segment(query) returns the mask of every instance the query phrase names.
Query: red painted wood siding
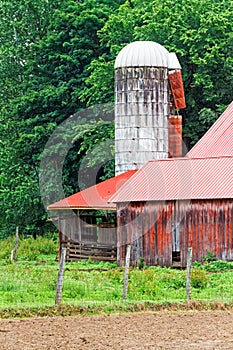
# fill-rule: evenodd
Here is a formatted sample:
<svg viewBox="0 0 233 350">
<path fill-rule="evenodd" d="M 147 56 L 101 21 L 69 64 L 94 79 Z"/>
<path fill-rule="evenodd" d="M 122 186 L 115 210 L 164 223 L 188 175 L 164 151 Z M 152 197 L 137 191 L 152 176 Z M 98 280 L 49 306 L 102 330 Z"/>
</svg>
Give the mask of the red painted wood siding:
<svg viewBox="0 0 233 350">
<path fill-rule="evenodd" d="M 118 261 L 119 265 L 124 265 L 126 248 L 126 244 L 132 244 L 132 251 L 131 262 L 134 267 L 142 256 L 147 265 L 151 265 L 172 266 L 173 237 L 172 230 L 176 229 L 179 233 L 179 240 L 181 265 L 185 267 L 188 246 L 193 248 L 193 261 L 201 261 L 208 251 L 216 255 L 216 258 L 222 260 L 233 260 L 233 202 L 230 200 L 194 200 L 190 202 L 181 201 L 155 202 L 135 202 L 126 206 L 122 203 L 118 205 L 118 227 L 117 231 L 118 249 Z"/>
</svg>

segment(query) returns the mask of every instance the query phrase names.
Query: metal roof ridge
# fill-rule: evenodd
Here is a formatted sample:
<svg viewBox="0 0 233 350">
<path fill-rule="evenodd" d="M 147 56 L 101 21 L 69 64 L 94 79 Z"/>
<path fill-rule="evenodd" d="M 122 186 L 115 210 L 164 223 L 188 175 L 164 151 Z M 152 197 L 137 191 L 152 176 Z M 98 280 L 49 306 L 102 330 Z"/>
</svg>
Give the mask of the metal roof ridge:
<svg viewBox="0 0 233 350">
<path fill-rule="evenodd" d="M 213 155 L 211 156 L 199 156 L 187 157 L 183 157 L 187 160 L 190 159 L 188 160 L 203 159 L 216 159 L 229 158 L 233 158 L 233 156 L 231 155 Z"/>
<path fill-rule="evenodd" d="M 183 160 L 187 161 L 187 160 L 204 159 L 212 159 L 229 158 L 233 158 L 233 156 L 232 155 L 228 155 L 204 156 L 197 156 L 189 157 L 188 154 L 183 157 L 168 158 L 158 159 L 152 159 L 148 161 L 148 162 L 144 164 L 142 168 L 138 169 L 139 170 L 143 168 L 147 163 L 160 162 L 174 161 L 179 160 Z"/>
</svg>

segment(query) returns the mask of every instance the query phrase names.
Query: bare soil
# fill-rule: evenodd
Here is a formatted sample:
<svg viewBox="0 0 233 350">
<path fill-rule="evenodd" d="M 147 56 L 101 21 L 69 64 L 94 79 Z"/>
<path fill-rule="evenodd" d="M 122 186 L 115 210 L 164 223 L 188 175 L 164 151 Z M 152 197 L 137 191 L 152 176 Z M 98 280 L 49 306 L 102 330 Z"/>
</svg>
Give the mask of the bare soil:
<svg viewBox="0 0 233 350">
<path fill-rule="evenodd" d="M 201 350 L 204 349 L 233 349 L 233 313 L 226 311 L 212 311 L 204 312 L 192 311 L 188 312 L 147 312 L 118 315 L 65 317 L 43 318 L 39 318 L 19 320 L 4 320 L 0 321 L 0 350 L 46 350 L 51 349 L 55 350 L 60 349 L 64 350 L 68 349 L 97 350 L 103 349 L 120 350 L 135 350 L 176 349 L 182 350 L 195 349 Z"/>
</svg>

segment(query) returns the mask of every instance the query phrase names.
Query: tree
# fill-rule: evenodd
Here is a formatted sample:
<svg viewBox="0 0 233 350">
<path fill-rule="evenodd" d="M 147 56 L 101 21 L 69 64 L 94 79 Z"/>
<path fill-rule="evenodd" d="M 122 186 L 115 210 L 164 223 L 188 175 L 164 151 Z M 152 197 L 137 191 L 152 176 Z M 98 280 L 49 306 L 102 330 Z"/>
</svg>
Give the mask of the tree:
<svg viewBox="0 0 233 350">
<path fill-rule="evenodd" d="M 184 135 L 194 144 L 232 100 L 232 83 L 233 61 L 232 54 L 233 42 L 232 29 L 233 5 L 231 0 L 196 0 L 184 1 L 166 0 L 162 1 L 134 0 L 129 1 L 115 0 L 66 0 L 62 1 L 52 0 L 13 0 L 0 2 L 0 189 L 0 231 L 10 235 L 12 227 L 17 225 L 35 232 L 42 232 L 46 226 L 47 215 L 40 197 L 39 180 L 39 171 L 42 154 L 47 141 L 53 133 L 69 116 L 96 104 L 102 104 L 114 101 L 114 60 L 122 47 L 134 40 L 153 40 L 163 45 L 170 51 L 176 52 L 183 68 L 183 74 L 187 104 L 186 110 L 182 111 L 184 123 Z M 91 166 L 97 169 L 105 155 L 96 144 L 97 138 L 101 143 L 109 142 L 113 136 L 113 123 L 106 123 L 104 110 L 97 114 L 92 111 L 86 120 L 82 115 L 72 132 L 61 128 L 57 144 L 58 148 L 70 138 L 75 138 L 65 158 L 61 150 L 54 159 L 48 154 L 46 160 L 54 162 L 54 166 L 64 161 L 62 177 L 65 196 L 80 189 L 76 175 L 84 162 L 81 157 L 85 156 L 87 168 Z M 98 180 L 113 175 L 113 162 L 103 164 L 98 172 Z M 55 182 L 47 181 L 47 186 L 51 188 Z M 91 157 L 86 156 L 89 151 Z M 92 118 L 97 122 L 91 122 Z"/>
<path fill-rule="evenodd" d="M 35 49 L 36 43 L 46 35 L 48 25 L 51 20 L 53 12 L 57 8 L 58 2 L 53 0 L 41 0 L 37 1 L 29 0 L 14 0 L 10 1 L 1 1 L 0 6 L 0 64 L 0 106 L 4 106 L 12 97 L 21 96 L 24 92 L 24 82 L 30 79 L 31 73 L 30 65 L 36 54 Z"/>
<path fill-rule="evenodd" d="M 2 204 L 0 210 L 0 221 L 3 234 L 10 234 L 12 226 L 19 225 L 22 229 L 28 228 L 33 232 L 41 232 L 45 227 L 47 216 L 40 198 L 39 183 L 39 168 L 42 151 L 49 137 L 60 123 L 80 109 L 85 107 L 85 103 L 80 98 L 87 74 L 87 68 L 92 59 L 104 53 L 105 48 L 100 48 L 97 31 L 102 28 L 108 17 L 119 5 L 122 1 L 94 0 L 79 1 L 67 0 L 62 2 L 42 0 L 37 2 L 16 0 L 11 3 L 7 1 L 1 3 L 1 11 L 3 35 L 0 39 L 1 65 L 0 81 L 6 81 L 8 85 L 6 89 L 2 91 L 2 100 L 0 112 L 0 138 L 2 147 L 0 165 L 0 199 Z M 64 184 L 66 195 L 78 189 L 78 180 L 67 183 L 75 171 L 80 160 L 78 153 L 78 140 L 67 156 L 64 172 Z M 64 142 L 66 134 L 60 142 Z"/>
<path fill-rule="evenodd" d="M 88 97 L 90 103 L 94 103 L 93 96 L 97 101 L 103 96 L 107 86 L 113 96 L 113 81 L 110 86 L 107 73 L 113 66 L 115 58 L 122 47 L 134 40 L 151 40 L 159 43 L 164 46 L 170 51 L 176 52 L 183 68 L 183 76 L 187 105 L 186 110 L 182 111 L 184 123 L 184 136 L 193 144 L 201 137 L 231 101 L 233 93 L 232 88 L 233 63 L 232 52 L 233 39 L 232 34 L 233 5 L 231 0 L 206 1 L 202 0 L 180 1 L 171 0 L 159 1 L 146 1 L 132 0 L 119 7 L 118 12 L 111 16 L 99 34 L 102 44 L 110 48 L 111 55 L 107 59 L 102 56 L 92 62 L 90 66 L 91 72 L 87 81 L 90 93 Z M 208 124 L 203 120 L 208 119 Z"/>
<path fill-rule="evenodd" d="M 40 200 L 37 182 L 36 154 L 35 149 L 40 148 L 43 137 L 51 131 L 52 123 L 43 127 L 35 124 L 35 128 L 31 128 L 31 123 L 27 120 L 24 124 L 22 116 L 17 111 L 24 106 L 22 101 L 29 101 L 29 96 L 26 94 L 28 81 L 32 78 L 32 62 L 33 58 L 36 54 L 36 45 L 38 41 L 42 39 L 47 32 L 47 27 L 51 20 L 53 12 L 57 5 L 55 1 L 40 0 L 39 2 L 31 1 L 14 1 L 1 1 L 0 8 L 0 33 L 0 97 L 0 138 L 1 142 L 0 161 L 0 199 L 1 203 L 0 212 L 1 235 L 7 235 L 11 234 L 12 226 L 18 226 L 28 228 L 34 227 L 38 233 L 41 229 L 41 221 L 45 221 L 43 217 L 44 213 L 40 205 Z M 33 144 L 37 143 L 37 147 Z"/>
</svg>

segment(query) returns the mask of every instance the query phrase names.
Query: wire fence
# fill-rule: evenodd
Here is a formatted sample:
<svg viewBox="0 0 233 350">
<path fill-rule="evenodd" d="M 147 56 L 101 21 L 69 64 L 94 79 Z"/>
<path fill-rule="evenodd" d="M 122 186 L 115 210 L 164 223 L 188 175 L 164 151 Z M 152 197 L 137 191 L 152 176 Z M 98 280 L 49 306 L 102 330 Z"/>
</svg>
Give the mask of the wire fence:
<svg viewBox="0 0 233 350">
<path fill-rule="evenodd" d="M 2 265 L 0 271 L 0 308 L 9 308 L 40 307 L 54 306 L 58 283 L 59 263 L 54 261 L 35 262 L 31 261 L 21 261 Z M 60 294 L 59 304 L 68 305 L 117 304 L 124 303 L 123 294 L 125 279 L 125 270 L 115 266 L 88 261 L 82 264 L 80 262 L 66 263 L 64 267 L 63 283 L 60 282 Z M 142 267 L 128 269 L 127 293 L 124 298 L 129 303 L 149 302 L 161 304 L 166 303 L 182 303 L 187 301 L 187 270 L 184 269 L 140 266 Z M 190 301 L 233 303 L 233 263 L 214 261 L 208 264 L 194 263 L 191 268 L 190 279 Z"/>
</svg>

